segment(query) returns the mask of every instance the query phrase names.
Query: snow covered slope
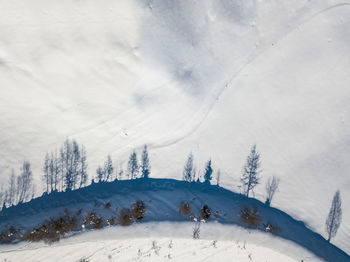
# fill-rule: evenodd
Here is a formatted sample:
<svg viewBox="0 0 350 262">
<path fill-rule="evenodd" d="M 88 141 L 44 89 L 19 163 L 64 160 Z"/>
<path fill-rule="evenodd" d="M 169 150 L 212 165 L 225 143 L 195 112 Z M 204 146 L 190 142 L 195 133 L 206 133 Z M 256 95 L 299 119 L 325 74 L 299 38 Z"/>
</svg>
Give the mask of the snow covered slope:
<svg viewBox="0 0 350 262">
<path fill-rule="evenodd" d="M 203 225 L 202 230 L 203 239 L 196 240 L 188 238 L 188 234 L 192 231 L 192 224 L 186 223 L 147 223 L 125 228 L 118 227 L 108 228 L 98 231 L 89 232 L 66 239 L 57 244 L 50 246 L 40 244 L 19 244 L 12 246 L 1 247 L 0 259 L 6 261 L 46 261 L 80 261 L 84 259 L 89 262 L 116 261 L 226 261 L 231 258 L 241 262 L 259 262 L 263 261 L 278 262 L 298 262 L 302 260 L 306 262 L 317 262 L 322 261 L 312 254 L 288 241 L 281 240 L 259 232 L 251 232 L 232 226 L 224 226 L 219 224 Z M 139 236 L 136 240 L 134 235 Z"/>
<path fill-rule="evenodd" d="M 150 149 L 152 165 L 152 176 L 180 178 L 184 160 L 189 152 L 193 152 L 199 169 L 210 156 L 222 173 L 222 183 L 228 187 L 238 190 L 240 171 L 250 146 L 255 142 L 262 155 L 264 180 L 273 173 L 281 178 L 280 190 L 273 204 L 305 222 L 315 231 L 324 234 L 324 223 L 333 193 L 340 188 L 343 201 L 343 222 L 333 243 L 350 253 L 350 241 L 350 165 L 347 154 L 350 150 L 349 98 L 350 34 L 350 2 L 336 0 L 294 1 L 222 0 L 218 1 L 126 0 L 115 1 L 31 0 L 0 0 L 0 176 L 6 180 L 12 168 L 16 168 L 23 159 L 28 159 L 33 165 L 36 179 L 39 184 L 42 164 L 45 153 L 58 147 L 66 137 L 73 137 L 86 146 L 91 176 L 109 152 L 116 161 L 125 162 L 130 151 L 147 143 Z M 256 187 L 256 198 L 264 199 L 264 187 Z"/>
<path fill-rule="evenodd" d="M 104 226 L 114 218 L 116 229 L 108 230 L 104 233 L 96 233 L 98 237 L 105 234 L 114 236 L 113 230 L 120 230 L 119 212 L 124 208 L 128 208 L 138 200 L 143 200 L 147 208 L 141 223 L 154 223 L 151 228 L 141 227 L 134 229 L 134 225 L 129 226 L 130 232 L 126 233 L 127 229 L 123 230 L 124 234 L 135 241 L 141 237 L 168 238 L 174 236 L 191 239 L 193 231 L 187 228 L 195 226 L 194 217 L 200 218 L 200 209 L 205 205 L 209 205 L 212 215 L 208 220 L 204 232 L 200 226 L 200 238 L 214 241 L 216 239 L 232 241 L 246 239 L 255 246 L 262 246 L 262 254 L 265 249 L 272 249 L 281 254 L 280 260 L 286 255 L 299 260 L 315 256 L 326 261 L 346 262 L 350 259 L 348 255 L 338 248 L 326 241 L 323 237 L 307 228 L 302 222 L 294 219 L 287 214 L 277 209 L 269 207 L 255 199 L 249 199 L 242 195 L 237 194 L 220 187 L 207 185 L 200 183 L 191 183 L 169 179 L 137 179 L 95 184 L 75 191 L 54 193 L 35 199 L 30 202 L 9 208 L 0 212 L 0 233 L 12 226 L 23 234 L 30 232 L 44 224 L 50 217 L 59 218 L 65 213 L 76 217 L 77 225 L 73 232 L 78 233 L 89 228 L 89 223 L 83 223 L 91 212 L 102 219 Z M 262 218 L 256 230 L 245 230 L 234 227 L 226 227 L 222 225 L 234 225 L 245 226 L 241 219 L 241 210 L 246 206 L 250 211 L 255 205 L 258 209 L 257 214 Z M 179 214 L 180 203 L 184 201 L 189 203 L 191 210 L 189 215 Z M 4 245 L 0 251 L 6 253 L 8 249 L 18 250 L 22 245 L 13 247 Z M 273 234 L 265 230 L 268 223 L 275 229 Z M 295 248 L 308 251 L 295 252 Z M 179 222 L 193 221 L 187 225 Z M 289 246 L 299 246 L 288 250 Z M 29 249 L 37 248 L 34 244 Z M 171 223 L 164 226 L 163 222 Z M 158 228 L 153 233 L 153 227 Z M 94 238 L 87 237 L 92 242 Z M 85 240 L 84 236 L 78 240 Z M 180 225 L 185 225 L 182 229 Z"/>
</svg>

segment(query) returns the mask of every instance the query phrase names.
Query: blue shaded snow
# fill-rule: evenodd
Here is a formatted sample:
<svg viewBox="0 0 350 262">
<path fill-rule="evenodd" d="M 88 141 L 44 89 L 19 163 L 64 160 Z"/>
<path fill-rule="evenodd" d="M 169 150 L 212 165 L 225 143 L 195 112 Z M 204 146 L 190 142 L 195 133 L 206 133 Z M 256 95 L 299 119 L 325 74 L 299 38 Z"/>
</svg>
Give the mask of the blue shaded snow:
<svg viewBox="0 0 350 262">
<path fill-rule="evenodd" d="M 212 215 L 209 221 L 216 221 L 223 224 L 233 224 L 240 225 L 240 210 L 244 207 L 252 208 L 256 204 L 262 220 L 257 230 L 265 231 L 264 223 L 269 223 L 280 226 L 281 231 L 277 236 L 291 241 L 305 248 L 326 261 L 350 261 L 349 255 L 324 239 L 321 235 L 312 231 L 301 221 L 297 221 L 281 210 L 267 206 L 261 201 L 238 194 L 221 187 L 200 183 L 191 183 L 170 179 L 149 179 L 126 180 L 96 183 L 74 191 L 62 192 L 54 192 L 50 194 L 45 194 L 27 203 L 23 203 L 0 211 L 0 229 L 10 226 L 14 226 L 23 230 L 35 227 L 51 217 L 57 216 L 63 213 L 65 209 L 75 212 L 81 209 L 83 217 L 92 210 L 105 219 L 113 217 L 117 218 L 120 209 L 129 207 L 138 200 L 143 200 L 147 208 L 143 221 L 147 222 L 176 221 L 189 221 L 189 218 L 179 213 L 179 206 L 182 201 L 189 202 L 194 215 L 199 214 L 201 207 L 205 204 L 209 206 L 213 214 L 217 211 L 219 215 L 217 219 Z M 111 207 L 107 209 L 103 207 L 107 202 L 111 202 Z"/>
</svg>

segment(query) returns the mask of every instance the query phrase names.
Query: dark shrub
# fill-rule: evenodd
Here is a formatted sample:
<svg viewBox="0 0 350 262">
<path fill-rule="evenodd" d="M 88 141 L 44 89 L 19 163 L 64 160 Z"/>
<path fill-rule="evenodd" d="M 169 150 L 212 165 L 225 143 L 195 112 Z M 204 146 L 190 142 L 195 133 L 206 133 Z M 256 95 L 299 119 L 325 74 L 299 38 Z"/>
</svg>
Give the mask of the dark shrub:
<svg viewBox="0 0 350 262">
<path fill-rule="evenodd" d="M 146 206 L 143 201 L 138 201 L 132 205 L 132 214 L 133 218 L 138 219 L 136 220 L 141 220 L 143 217 L 146 210 Z"/>
<path fill-rule="evenodd" d="M 111 203 L 109 202 L 104 205 L 104 209 L 109 209 L 111 207 Z"/>
<path fill-rule="evenodd" d="M 103 226 L 103 219 L 101 217 L 97 216 L 95 212 L 90 212 L 86 217 L 84 223 L 87 226 L 96 229 L 102 228 Z"/>
<path fill-rule="evenodd" d="M 211 215 L 211 211 L 209 207 L 206 205 L 204 205 L 201 210 L 201 218 L 205 220 L 209 219 L 210 215 Z"/>
<path fill-rule="evenodd" d="M 114 225 L 115 223 L 115 218 L 112 217 L 112 218 L 106 220 L 106 223 L 109 225 Z"/>
<path fill-rule="evenodd" d="M 126 208 L 122 209 L 119 213 L 119 223 L 124 226 L 128 225 L 132 223 L 133 217 L 130 209 Z"/>
<path fill-rule="evenodd" d="M 54 242 L 56 242 L 60 240 L 60 234 L 51 229 L 52 230 L 49 230 L 48 225 L 44 224 L 23 235 L 22 239 L 27 241 L 34 242 L 38 242 L 43 240 L 45 243 L 49 243 L 50 244 Z"/>
<path fill-rule="evenodd" d="M 180 205 L 179 209 L 179 213 L 180 213 L 184 215 L 189 215 L 191 211 L 191 208 L 189 203 L 185 202 L 181 202 Z"/>
<path fill-rule="evenodd" d="M 217 220 L 220 216 L 218 211 L 215 211 L 214 216 Z"/>
<path fill-rule="evenodd" d="M 80 209 L 76 211 L 76 216 L 80 216 L 82 212 L 82 209 Z"/>
<path fill-rule="evenodd" d="M 260 216 L 258 214 L 258 210 L 257 206 L 253 206 L 253 207 L 250 211 L 247 207 L 243 207 L 240 212 L 240 214 L 241 222 L 249 227 L 258 227 L 261 220 L 262 220 Z"/>
<path fill-rule="evenodd" d="M 0 243 L 3 244 L 7 244 L 11 243 L 18 238 L 18 235 L 20 230 L 18 229 L 16 229 L 12 226 L 11 226 L 6 230 L 2 231 L 0 234 Z"/>
<path fill-rule="evenodd" d="M 65 211 L 65 215 L 61 217 L 57 218 L 52 218 L 48 221 L 42 225 L 28 232 L 22 236 L 22 239 L 33 242 L 37 242 L 42 240 L 46 243 L 51 244 L 60 240 L 61 236 L 63 236 L 67 233 L 71 231 L 77 226 L 77 222 L 75 217 L 68 214 L 70 213 Z"/>
</svg>

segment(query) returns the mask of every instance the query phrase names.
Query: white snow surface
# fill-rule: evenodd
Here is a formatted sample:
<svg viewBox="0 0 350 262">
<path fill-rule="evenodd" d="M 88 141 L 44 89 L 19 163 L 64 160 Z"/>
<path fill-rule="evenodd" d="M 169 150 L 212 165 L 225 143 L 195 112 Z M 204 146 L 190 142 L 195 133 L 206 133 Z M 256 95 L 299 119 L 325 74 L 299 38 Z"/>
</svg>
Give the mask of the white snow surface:
<svg viewBox="0 0 350 262">
<path fill-rule="evenodd" d="M 204 224 L 201 228 L 202 239 L 194 239 L 188 238 L 192 231 L 193 223 L 162 222 L 133 225 L 129 227 L 112 227 L 73 236 L 51 246 L 40 243 L 22 243 L 15 245 L 1 247 L 0 259 L 4 261 L 41 261 L 78 261 L 83 258 L 90 262 L 111 261 L 226 261 L 230 259 L 242 262 L 259 262 L 263 261 L 276 262 L 292 262 L 296 261 L 315 262 L 323 261 L 291 242 L 275 238 L 270 235 L 259 232 L 246 230 L 239 227 L 216 224 Z"/>
<path fill-rule="evenodd" d="M 238 191 L 240 172 L 251 145 L 256 143 L 262 157 L 262 185 L 270 175 L 278 175 L 281 179 L 280 189 L 272 204 L 304 222 L 313 230 L 325 236 L 324 224 L 335 190 L 340 189 L 343 202 L 343 222 L 333 243 L 350 254 L 350 165 L 348 154 L 350 150 L 350 86 L 350 2 L 334 0 L 261 1 L 257 0 L 182 1 L 164 0 L 88 0 L 84 1 L 62 0 L 0 0 L 0 175 L 4 185 L 12 167 L 17 169 L 24 158 L 31 162 L 38 186 L 41 178 L 43 159 L 47 151 L 56 150 L 67 137 L 75 139 L 87 147 L 90 177 L 109 152 L 115 161 L 124 166 L 131 150 L 140 148 L 145 144 L 149 145 L 153 177 L 180 178 L 185 160 L 190 150 L 194 153 L 197 169 L 203 169 L 204 162 L 211 157 L 216 169 L 220 167 L 222 184 L 230 189 Z M 264 201 L 264 186 L 260 185 L 255 189 L 255 196 Z M 139 246 L 149 245 L 150 240 L 137 240 Z"/>
</svg>

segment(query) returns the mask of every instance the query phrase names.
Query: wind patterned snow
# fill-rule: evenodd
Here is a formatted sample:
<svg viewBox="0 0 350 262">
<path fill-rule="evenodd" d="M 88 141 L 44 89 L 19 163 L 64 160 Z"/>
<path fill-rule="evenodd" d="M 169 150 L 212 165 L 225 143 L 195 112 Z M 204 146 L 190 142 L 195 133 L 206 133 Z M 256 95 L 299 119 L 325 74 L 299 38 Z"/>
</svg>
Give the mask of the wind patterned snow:
<svg viewBox="0 0 350 262">
<path fill-rule="evenodd" d="M 109 152 L 117 160 L 124 163 L 132 149 L 148 143 L 152 165 L 152 176 L 180 178 L 183 164 L 189 152 L 193 151 L 198 170 L 210 156 L 215 166 L 222 171 L 222 184 L 231 189 L 238 191 L 240 172 L 250 146 L 255 142 L 262 156 L 263 182 L 272 174 L 281 177 L 281 186 L 273 204 L 305 222 L 314 230 L 324 235 L 324 224 L 334 191 L 340 189 L 343 202 L 343 222 L 333 243 L 350 253 L 350 204 L 350 163 L 347 158 L 350 147 L 349 133 L 350 61 L 350 3 L 335 0 L 297 1 L 196 1 L 109 0 L 91 1 L 0 0 L 0 173 L 5 182 L 12 168 L 17 168 L 24 158 L 32 163 L 36 180 L 40 183 L 41 169 L 45 153 L 58 147 L 66 137 L 74 138 L 87 147 L 90 176 Z M 264 186 L 256 187 L 256 197 L 264 201 Z"/>
</svg>

